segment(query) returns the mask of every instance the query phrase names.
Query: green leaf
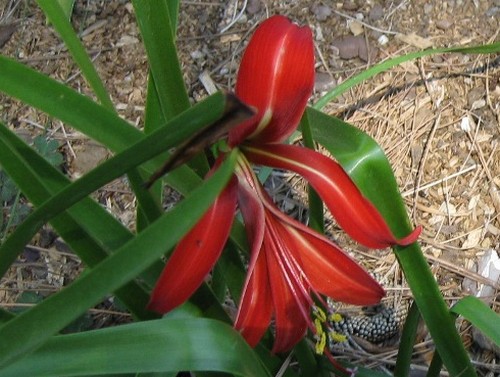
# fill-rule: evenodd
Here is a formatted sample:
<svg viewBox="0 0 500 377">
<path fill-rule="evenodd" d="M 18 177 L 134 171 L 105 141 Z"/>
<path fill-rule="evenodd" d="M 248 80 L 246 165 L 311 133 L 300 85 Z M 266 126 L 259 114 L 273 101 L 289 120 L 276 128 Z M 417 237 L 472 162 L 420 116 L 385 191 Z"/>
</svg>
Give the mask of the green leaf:
<svg viewBox="0 0 500 377">
<path fill-rule="evenodd" d="M 340 163 L 363 193 L 379 210 L 396 236 L 401 237 L 409 234 L 412 228 L 404 205 L 389 163 L 382 150 L 373 139 L 358 129 L 338 119 L 329 116 L 312 109 L 306 109 L 306 115 L 312 130 L 313 138 L 327 149 Z M 426 260 L 418 244 L 415 243 L 406 247 L 394 247 L 394 251 L 403 270 L 421 314 L 426 324 L 447 369 L 451 375 L 470 376 L 477 376 L 455 326 L 454 320 L 449 312 Z"/>
<path fill-rule="evenodd" d="M 66 86 L 19 63 L 0 55 L 0 91 L 16 98 L 27 104 L 35 107 L 51 116 L 61 120 L 109 148 L 115 152 L 120 152 L 144 136 L 139 130 L 112 112 Z M 202 179 L 185 165 L 172 173 L 165 179 L 168 183 L 182 194 L 186 194 L 198 186 Z M 164 160 L 154 160 L 145 165 L 146 172 L 152 173 L 162 164 Z"/>
<path fill-rule="evenodd" d="M 210 371 L 219 371 L 247 377 L 270 376 L 254 352 L 240 335 L 229 325 L 214 320 L 199 318 L 186 318 L 170 319 L 165 319 L 132 324 L 75 334 L 53 337 L 44 346 L 0 372 L 2 377 L 17 376 L 45 377 L 95 375 L 146 372 Z"/>
<path fill-rule="evenodd" d="M 73 1 L 69 0 L 49 1 L 37 0 L 38 4 L 42 9 L 51 23 L 60 35 L 69 51 L 102 105 L 109 109 L 114 111 L 114 106 L 105 87 L 99 77 L 96 70 L 78 37 L 71 26 L 69 14 L 70 16 L 73 6 Z"/>
<path fill-rule="evenodd" d="M 13 319 L 0 327 L 0 339 L 9 339 L 9 342 L 0 342 L 0 367 L 4 368 L 23 356 L 39 347 L 48 340 L 50 336 L 63 328 L 103 298 L 108 293 L 118 289 L 146 269 L 172 247 L 196 222 L 207 209 L 232 175 L 238 151 L 234 150 L 216 172 L 188 197 L 125 245 L 63 290 L 49 297 L 35 307 Z"/>
<path fill-rule="evenodd" d="M 402 200 L 390 165 L 384 153 L 375 141 L 365 133 L 349 124 L 337 118 L 332 117 L 308 107 L 305 114 L 312 129 L 313 138 L 327 149 L 343 167 L 363 193 L 377 208 L 387 221 L 393 232 L 397 237 L 405 237 L 413 228 L 406 214 L 406 209 Z"/>
<path fill-rule="evenodd" d="M 111 216 L 105 209 L 89 198 L 85 198 L 67 212 L 52 219 L 51 223 L 59 234 L 88 266 L 93 266 L 108 256 L 109 253 L 131 239 L 132 235 L 129 230 Z M 0 162 L 33 204 L 40 205 L 64 187 L 69 184 L 69 180 L 42 157 L 29 147 L 5 126 L 0 123 Z M 31 239 L 33 232 L 25 227 L 38 229 L 44 223 L 22 225 L 0 246 L 0 276 L 4 275 L 26 243 Z M 132 282 L 116 293 L 136 317 L 145 319 L 152 317 L 152 313 L 145 311 L 144 307 L 149 299 L 148 294 L 136 283 Z"/>
<path fill-rule="evenodd" d="M 166 120 L 186 110 L 190 106 L 181 71 L 174 40 L 175 30 L 171 24 L 172 19 L 170 15 L 168 6 L 164 0 L 141 1 L 134 0 L 133 3 L 137 20 L 145 47 L 152 75 L 154 79 L 154 84 L 161 108 Z"/>
<path fill-rule="evenodd" d="M 70 20 L 72 14 L 75 1 L 76 0 L 57 0 L 64 14 L 68 20 Z"/>
<path fill-rule="evenodd" d="M 137 20 L 148 57 L 151 73 L 148 82 L 148 101 L 154 99 L 153 106 L 157 102 L 165 120 L 169 120 L 174 116 L 184 111 L 191 106 L 185 86 L 175 44 L 175 37 L 178 6 L 177 2 L 168 2 L 164 0 L 142 1 L 133 1 Z M 189 164 L 200 176 L 204 176 L 208 170 L 208 164 L 204 154 L 199 154 Z M 151 122 L 147 123 L 147 131 L 151 130 Z M 176 12 L 171 16 L 170 11 Z M 151 114 L 147 114 L 150 119 Z"/>
<path fill-rule="evenodd" d="M 126 150 L 108 160 L 77 181 L 64 187 L 63 182 L 69 182 L 58 172 L 54 172 L 55 177 L 47 173 L 49 166 L 28 148 L 24 148 L 23 157 L 27 157 L 26 165 L 39 161 L 32 169 L 27 165 L 20 169 L 10 165 L 16 160 L 16 153 L 7 154 L 4 158 L 8 166 L 13 169 L 13 173 L 18 179 L 20 186 L 25 189 L 29 197 L 35 196 L 32 191 L 39 190 L 44 186 L 43 182 L 33 186 L 33 182 L 43 180 L 24 173 L 30 171 L 52 181 L 62 180 L 61 184 L 50 199 L 42 193 L 45 201 L 40 199 L 38 203 L 44 202 L 6 241 L 0 248 L 0 274 L 4 273 L 25 245 L 45 222 L 77 202 L 106 183 L 117 177 L 162 151 L 180 143 L 202 126 L 212 122 L 221 115 L 225 107 L 223 94 L 219 93 L 208 98 L 172 120 L 170 127 L 165 126 L 144 138 Z M 75 246 L 74 237 L 77 244 L 75 250 L 88 265 L 92 266 L 107 256 L 113 246 L 117 247 L 131 238 L 131 234 L 126 230 L 93 201 L 88 198 L 69 212 L 75 214 L 75 220 L 92 233 L 96 242 L 108 246 L 107 252 L 94 245 L 82 244 L 82 231 L 75 231 L 73 226 L 69 226 L 69 232 L 64 231 L 72 221 L 55 219 L 55 227 L 71 246 Z M 146 318 L 151 315 L 143 312 L 149 296 L 132 284 L 117 293 L 131 311 L 140 317 Z M 0 127 L 0 133 L 5 132 L 0 144 L 10 140 L 15 144 L 14 149 L 22 149 L 24 144 L 17 139 L 10 131 Z M 144 276 L 146 282 L 153 285 L 162 267 L 159 266 Z M 0 158 L 11 149 L 5 144 L 0 153 Z M 137 292 L 138 298 L 134 300 L 134 292 Z M 170 131 L 171 126 L 175 131 Z"/>
<path fill-rule="evenodd" d="M 411 361 L 413 353 L 413 348 L 415 343 L 419 321 L 420 321 L 420 314 L 415 303 L 410 306 L 409 312 L 404 324 L 395 367 L 394 372 L 394 376 L 399 377 L 408 376 L 410 371 Z"/>
<path fill-rule="evenodd" d="M 60 166 L 63 162 L 63 158 L 62 154 L 58 151 L 59 145 L 57 141 L 52 139 L 48 140 L 42 135 L 37 135 L 33 141 L 33 145 L 36 150 L 48 161 L 54 166 Z"/>
<path fill-rule="evenodd" d="M 480 54 L 495 53 L 500 51 L 500 42 L 479 46 L 465 47 L 458 47 L 431 49 L 411 53 L 385 61 L 363 71 L 359 74 L 346 80 L 323 96 L 315 103 L 313 107 L 318 110 L 322 109 L 328 102 L 337 97 L 356 85 L 366 80 L 399 64 L 425 56 L 436 54 L 454 52 L 468 54 Z"/>
<path fill-rule="evenodd" d="M 486 336 L 492 340 L 496 345 L 500 347 L 500 315 L 494 311 L 478 298 L 473 296 L 468 296 L 461 299 L 451 308 L 451 312 L 462 316 L 478 329 Z"/>
</svg>

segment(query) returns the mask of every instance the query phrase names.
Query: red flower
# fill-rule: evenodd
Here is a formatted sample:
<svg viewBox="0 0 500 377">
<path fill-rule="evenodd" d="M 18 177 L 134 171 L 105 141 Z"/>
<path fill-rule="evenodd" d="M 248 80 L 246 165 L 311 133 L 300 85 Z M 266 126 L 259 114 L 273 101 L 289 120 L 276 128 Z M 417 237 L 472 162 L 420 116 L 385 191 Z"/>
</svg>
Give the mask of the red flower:
<svg viewBox="0 0 500 377">
<path fill-rule="evenodd" d="M 311 309 L 316 309 L 311 294 L 323 303 L 322 294 L 343 302 L 361 305 L 377 304 L 384 295 L 383 289 L 370 275 L 330 240 L 280 212 L 253 173 L 251 163 L 292 170 L 306 178 L 320 195 L 341 227 L 356 241 L 370 248 L 382 248 L 397 244 L 406 245 L 415 241 L 420 233 L 420 227 L 403 239 L 396 239 L 378 211 L 361 193 L 349 177 L 336 162 L 316 152 L 302 147 L 279 144 L 295 130 L 303 113 L 314 83 L 314 55 L 312 37 L 309 28 L 296 26 L 283 16 L 273 16 L 259 26 L 245 51 L 237 78 L 236 93 L 240 99 L 257 110 L 255 116 L 232 130 L 229 135 L 229 146 L 241 150 L 233 179 L 198 223 L 179 243 L 169 260 L 153 292 L 149 308 L 164 314 L 182 303 L 197 289 L 216 262 L 229 235 L 237 203 L 244 220 L 251 249 L 247 278 L 243 291 L 235 325 L 252 347 L 258 343 L 274 315 L 276 326 L 276 335 L 273 352 L 289 351 L 301 338 L 308 327 L 317 336 L 319 331 L 311 318 Z M 221 155 L 214 169 L 225 156 Z"/>
</svg>

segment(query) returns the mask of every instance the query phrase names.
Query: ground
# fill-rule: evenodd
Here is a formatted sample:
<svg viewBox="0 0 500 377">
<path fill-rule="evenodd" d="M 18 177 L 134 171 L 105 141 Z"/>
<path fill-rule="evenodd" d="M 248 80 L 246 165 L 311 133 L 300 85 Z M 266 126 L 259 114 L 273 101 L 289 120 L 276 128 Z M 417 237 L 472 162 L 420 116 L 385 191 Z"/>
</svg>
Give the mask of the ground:
<svg viewBox="0 0 500 377">
<path fill-rule="evenodd" d="M 423 226 L 422 247 L 450 305 L 463 295 L 478 293 L 478 284 L 486 283 L 493 288 L 483 300 L 499 312 L 498 281 L 478 270 L 478 264 L 500 252 L 500 55 L 441 54 L 402 64 L 361 84 L 329 103 L 323 110 L 357 126 L 375 138 L 388 155 L 412 220 Z M 500 2 L 476 0 L 420 1 L 270 1 L 181 1 L 178 36 L 178 47 L 187 88 L 193 103 L 205 97 L 214 88 L 231 89 L 242 50 L 255 26 L 267 16 L 278 13 L 286 15 L 298 23 L 310 25 L 314 34 L 317 62 L 317 78 L 312 103 L 341 82 L 378 62 L 427 47 L 466 46 L 500 41 Z M 138 127 L 142 127 L 148 66 L 131 5 L 128 1 L 89 1 L 76 1 L 72 20 L 105 83 L 120 114 Z M 92 94 L 57 36 L 33 1 L 0 0 L 0 52 L 61 81 L 88 95 Z M 78 260 L 46 229 L 46 235 L 41 234 L 0 285 L 0 303 L 9 308 L 21 292 L 51 293 L 74 277 L 80 268 Z M 58 141 L 65 160 L 65 171 L 72 179 L 80 176 L 108 156 L 109 152 L 63 124 L 0 94 L 0 120 L 29 141 L 40 133 Z M 395 301 L 410 295 L 391 250 L 373 252 L 352 244 L 332 225 L 331 234 L 368 267 L 376 271 Z M 97 194 L 98 201 L 133 229 L 134 199 L 122 181 L 115 181 Z M 276 173 L 273 177 L 275 197 L 291 212 L 303 212 L 304 185 L 294 177 Z M 464 325 L 464 337 L 483 376 L 495 368 L 500 356 Z M 394 362 L 395 347 L 386 347 L 378 354 L 381 364 Z M 422 338 L 420 366 L 425 367 L 428 347 Z M 96 308 L 104 324 L 112 313 L 106 308 Z M 350 349 L 345 351 L 358 360 L 366 356 L 363 352 Z"/>
</svg>

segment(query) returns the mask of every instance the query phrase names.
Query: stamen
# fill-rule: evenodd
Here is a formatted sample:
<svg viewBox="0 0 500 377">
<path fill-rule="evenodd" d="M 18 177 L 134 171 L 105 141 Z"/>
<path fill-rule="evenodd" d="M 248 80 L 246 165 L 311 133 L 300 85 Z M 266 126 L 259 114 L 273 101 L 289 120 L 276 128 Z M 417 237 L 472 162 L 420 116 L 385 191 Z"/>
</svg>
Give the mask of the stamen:
<svg viewBox="0 0 500 377">
<path fill-rule="evenodd" d="M 347 341 L 347 336 L 343 334 L 337 332 L 333 330 L 331 330 L 328 334 L 330 341 L 337 343 L 342 343 L 346 341 Z"/>
</svg>

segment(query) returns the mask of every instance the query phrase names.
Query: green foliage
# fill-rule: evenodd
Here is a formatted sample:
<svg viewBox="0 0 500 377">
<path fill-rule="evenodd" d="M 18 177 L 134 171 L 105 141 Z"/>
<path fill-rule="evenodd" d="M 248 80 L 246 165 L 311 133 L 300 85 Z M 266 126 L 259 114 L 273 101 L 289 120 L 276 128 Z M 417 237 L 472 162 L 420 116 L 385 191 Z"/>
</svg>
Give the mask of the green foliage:
<svg viewBox="0 0 500 377">
<path fill-rule="evenodd" d="M 0 246 L 9 232 L 23 221 L 27 217 L 31 210 L 29 206 L 23 202 L 20 191 L 15 183 L 4 170 L 0 169 L 0 204 L 2 211 L 0 218 Z M 39 135 L 33 139 L 33 148 L 53 166 L 58 168 L 63 162 L 63 155 L 58 151 L 59 146 L 58 141 L 51 139 L 47 139 L 45 136 Z"/>
<path fill-rule="evenodd" d="M 146 309 L 150 290 L 163 266 L 161 261 L 211 204 L 231 176 L 235 163 L 234 152 L 210 179 L 203 181 L 200 177 L 207 169 L 206 157 L 202 155 L 168 174 L 163 180 L 186 198 L 165 214 L 161 208 L 161 184 L 147 191 L 142 184 L 166 160 L 168 149 L 178 146 L 192 135 L 222 116 L 226 99 L 219 93 L 194 106 L 189 103 L 176 50 L 175 39 L 179 1 L 133 1 L 138 24 L 151 68 L 148 83 L 145 132 L 141 131 L 117 115 L 106 89 L 70 23 L 72 1 L 38 1 L 39 4 L 62 39 L 94 93 L 99 103 L 46 76 L 11 59 L 0 56 L 0 91 L 60 120 L 110 149 L 115 155 L 75 182 L 70 182 L 59 169 L 63 159 L 56 141 L 38 135 L 30 147 L 0 122 L 0 197 L 2 208 L 0 219 L 0 275 L 4 274 L 40 227 L 48 221 L 86 265 L 86 270 L 75 282 L 47 298 L 31 293 L 22 295 L 20 301 L 36 304 L 31 308 L 10 314 L 0 310 L 0 340 L 0 362 L 0 376 L 36 376 L 128 374 L 162 372 L 173 375 L 181 370 L 223 372 L 243 376 L 265 376 L 281 372 L 284 376 L 329 375 L 330 367 L 326 358 L 314 354 L 305 340 L 293 350 L 298 364 L 280 372 L 287 355 L 271 355 L 268 348 L 272 337 L 270 332 L 255 350 L 250 349 L 241 336 L 227 324 L 231 322 L 223 306 L 227 291 L 237 302 L 246 276 L 240 252 L 248 249 L 244 228 L 237 220 L 231 232 L 231 239 L 215 270 L 212 286 L 204 284 L 185 305 L 162 320 Z M 364 193 L 380 210 L 397 236 L 405 236 L 411 227 L 390 166 L 383 152 L 373 139 L 350 125 L 312 109 L 308 109 L 301 124 L 309 148 L 317 142 L 327 148 L 343 166 Z M 418 318 L 424 319 L 435 342 L 439 356 L 451 375 L 471 376 L 475 374 L 455 327 L 454 319 L 446 305 L 419 247 L 415 245 L 394 249 L 418 305 L 412 309 L 405 331 L 396 368 L 398 375 L 407 375 Z M 88 195 L 126 173 L 139 203 L 138 232 L 128 230 Z M 405 61 L 438 52 L 490 53 L 500 50 L 500 43 L 470 48 L 428 50 L 397 58 L 371 68 L 338 86 L 315 105 L 318 110 L 336 96 L 360 82 Z M 111 294 L 133 315 L 135 324 L 83 332 L 89 325 L 88 310 Z M 499 319 L 490 309 L 473 298 L 467 298 L 457 303 L 452 312 L 463 316 L 498 343 L 500 335 L 493 325 Z M 315 223 L 320 227 L 322 208 L 315 195 Z M 359 367 L 359 376 L 378 376 L 383 374 Z M 65 331 L 78 331 L 69 335 L 54 335 Z M 36 208 L 31 212 L 26 199 Z"/>
</svg>

